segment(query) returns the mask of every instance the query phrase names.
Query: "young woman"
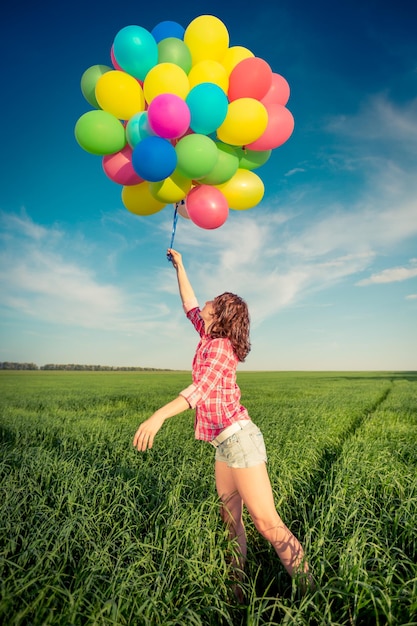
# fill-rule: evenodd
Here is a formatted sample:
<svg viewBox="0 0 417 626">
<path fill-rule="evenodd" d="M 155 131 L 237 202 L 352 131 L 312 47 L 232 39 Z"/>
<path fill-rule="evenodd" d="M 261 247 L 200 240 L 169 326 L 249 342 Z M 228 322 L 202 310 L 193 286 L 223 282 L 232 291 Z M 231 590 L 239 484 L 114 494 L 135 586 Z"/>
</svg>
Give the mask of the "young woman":
<svg viewBox="0 0 417 626">
<path fill-rule="evenodd" d="M 245 407 L 240 404 L 240 390 L 236 382 L 236 370 L 239 361 L 244 361 L 250 349 L 249 334 L 249 315 L 247 305 L 239 296 L 227 292 L 208 302 L 200 309 L 188 278 L 179 252 L 169 248 L 168 254 L 176 271 L 180 295 L 186 315 L 193 324 L 200 336 L 192 366 L 192 384 L 179 393 L 178 397 L 159 409 L 148 419 L 140 425 L 134 437 L 133 444 L 140 452 L 153 447 L 154 438 L 165 420 L 190 408 L 195 409 L 195 438 L 210 442 L 215 448 L 215 478 L 217 491 L 222 504 L 221 514 L 232 538 L 237 538 L 240 560 L 233 565 L 243 571 L 247 551 L 246 535 L 242 517 L 243 505 L 247 508 L 257 529 L 272 545 L 288 573 L 298 580 L 302 589 L 312 584 L 306 560 L 300 543 L 282 521 L 276 510 L 271 486 L 266 467 L 266 452 L 262 434 L 259 429 L 251 420 Z"/>
</svg>

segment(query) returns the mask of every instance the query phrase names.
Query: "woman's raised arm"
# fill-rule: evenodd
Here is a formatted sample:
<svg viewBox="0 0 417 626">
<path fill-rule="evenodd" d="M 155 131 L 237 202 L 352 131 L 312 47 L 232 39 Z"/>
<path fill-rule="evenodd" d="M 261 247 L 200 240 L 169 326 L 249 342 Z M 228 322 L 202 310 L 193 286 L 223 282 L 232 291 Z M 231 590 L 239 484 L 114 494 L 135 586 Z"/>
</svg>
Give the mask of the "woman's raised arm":
<svg viewBox="0 0 417 626">
<path fill-rule="evenodd" d="M 183 306 L 191 305 L 197 302 L 195 294 L 186 272 L 182 259 L 182 255 L 177 251 L 169 247 L 168 252 L 170 259 L 173 265 L 176 270 L 180 296 L 182 301 Z"/>
</svg>

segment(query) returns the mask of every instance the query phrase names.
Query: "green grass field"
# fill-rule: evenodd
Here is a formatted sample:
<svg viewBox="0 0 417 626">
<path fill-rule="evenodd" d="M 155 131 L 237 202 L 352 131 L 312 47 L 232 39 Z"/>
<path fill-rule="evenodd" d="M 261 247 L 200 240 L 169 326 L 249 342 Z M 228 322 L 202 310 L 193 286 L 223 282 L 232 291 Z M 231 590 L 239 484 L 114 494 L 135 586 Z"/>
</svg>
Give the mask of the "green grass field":
<svg viewBox="0 0 417 626">
<path fill-rule="evenodd" d="M 245 579 L 246 605 L 234 603 L 227 560 L 233 550 L 220 520 L 213 475 L 214 448 L 194 439 L 192 410 L 169 420 L 158 435 L 153 449 L 144 454 L 133 450 L 132 437 L 139 423 L 191 382 L 188 372 L 87 372 L 1 371 L 0 376 L 1 487 L 0 522 L 1 623 L 5 625 L 44 625 L 255 626 L 259 624 L 316 625 L 417 625 L 417 373 L 239 373 L 243 402 L 263 431 L 269 456 L 268 466 L 279 513 L 303 543 L 317 582 L 317 589 L 301 598 L 272 550 L 247 519 L 249 552 Z"/>
</svg>

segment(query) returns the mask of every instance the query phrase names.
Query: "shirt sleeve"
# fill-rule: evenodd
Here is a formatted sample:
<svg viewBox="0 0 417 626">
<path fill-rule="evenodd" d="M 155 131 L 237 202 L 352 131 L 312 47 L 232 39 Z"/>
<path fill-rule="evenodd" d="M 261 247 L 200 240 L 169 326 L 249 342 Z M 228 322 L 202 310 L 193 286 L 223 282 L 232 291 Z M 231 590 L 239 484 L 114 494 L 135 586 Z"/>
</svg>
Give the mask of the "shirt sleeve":
<svg viewBox="0 0 417 626">
<path fill-rule="evenodd" d="M 200 397 L 198 393 L 197 388 L 195 384 L 190 384 L 190 385 L 179 393 L 179 395 L 185 398 L 191 408 L 194 409 Z"/>
<path fill-rule="evenodd" d="M 205 334 L 205 329 L 204 322 L 202 319 L 200 313 L 201 311 L 198 305 L 191 309 L 186 313 L 187 317 L 191 322 L 201 337 Z"/>
<path fill-rule="evenodd" d="M 220 338 L 211 340 L 208 347 L 208 352 L 201 370 L 201 374 L 200 378 L 197 382 L 190 385 L 180 393 L 187 401 L 191 408 L 195 408 L 199 402 L 204 402 L 212 393 L 221 380 L 225 369 L 228 365 L 230 361 L 230 356 L 228 346 L 225 339 Z"/>
</svg>

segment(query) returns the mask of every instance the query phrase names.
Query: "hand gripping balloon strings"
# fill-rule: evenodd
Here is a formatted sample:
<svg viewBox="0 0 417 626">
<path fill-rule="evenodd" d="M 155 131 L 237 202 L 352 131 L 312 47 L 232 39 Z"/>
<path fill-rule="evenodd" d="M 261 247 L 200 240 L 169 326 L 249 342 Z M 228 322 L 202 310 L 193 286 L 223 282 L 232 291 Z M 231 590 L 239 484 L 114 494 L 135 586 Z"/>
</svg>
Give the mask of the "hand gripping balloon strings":
<svg viewBox="0 0 417 626">
<path fill-rule="evenodd" d="M 178 218 L 178 209 L 181 204 L 185 204 L 184 200 L 180 200 L 182 201 L 176 203 L 175 206 L 173 221 L 172 233 L 171 238 L 170 246 L 168 247 L 172 248 L 173 246 Z M 169 253 L 167 253 L 167 257 L 168 261 L 172 261 L 172 255 Z"/>
</svg>

